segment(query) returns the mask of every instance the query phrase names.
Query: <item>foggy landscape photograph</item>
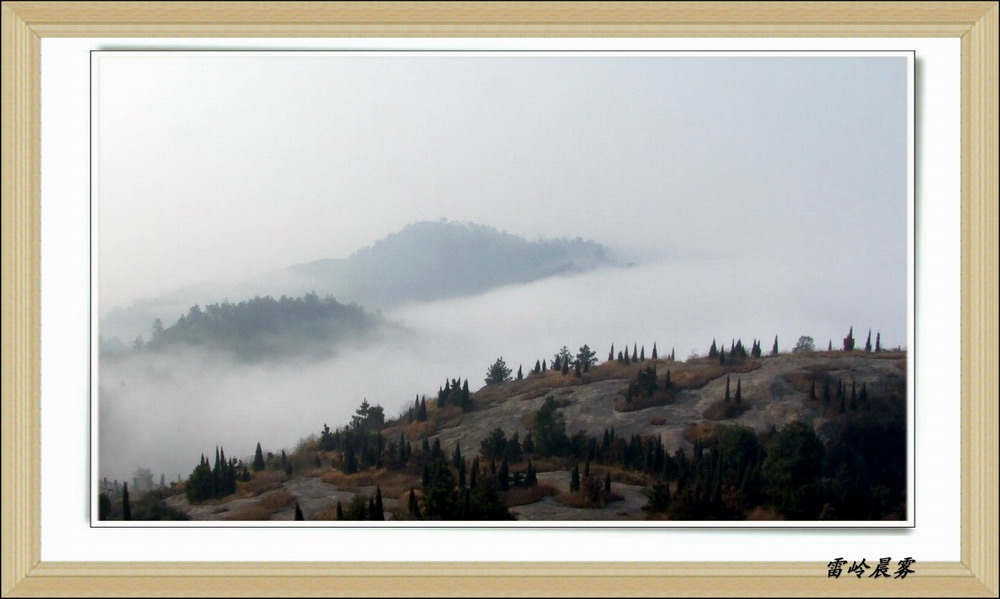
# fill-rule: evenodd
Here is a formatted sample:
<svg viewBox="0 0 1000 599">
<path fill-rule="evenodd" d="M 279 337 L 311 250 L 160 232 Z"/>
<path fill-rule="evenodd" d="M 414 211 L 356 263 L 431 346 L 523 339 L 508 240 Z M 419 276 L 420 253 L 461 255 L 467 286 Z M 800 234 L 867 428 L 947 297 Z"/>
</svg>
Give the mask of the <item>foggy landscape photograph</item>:
<svg viewBox="0 0 1000 599">
<path fill-rule="evenodd" d="M 912 512 L 909 370 L 911 314 L 912 56 L 904 53 L 132 52 L 93 52 L 92 326 L 93 525 L 157 522 L 182 525 L 303 521 L 302 526 L 427 526 L 435 523 L 567 525 L 909 525 Z"/>
</svg>

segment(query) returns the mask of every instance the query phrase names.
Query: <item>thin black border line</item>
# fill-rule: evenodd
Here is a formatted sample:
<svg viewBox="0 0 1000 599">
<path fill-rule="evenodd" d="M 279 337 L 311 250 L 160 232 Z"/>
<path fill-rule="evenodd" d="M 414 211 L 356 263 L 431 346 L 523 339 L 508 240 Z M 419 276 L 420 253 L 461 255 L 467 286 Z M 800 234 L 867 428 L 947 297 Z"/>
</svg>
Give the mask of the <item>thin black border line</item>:
<svg viewBox="0 0 1000 599">
<path fill-rule="evenodd" d="M 783 526 L 738 526 L 729 524 L 684 526 L 654 525 L 646 526 L 624 525 L 582 526 L 562 525 L 528 526 L 465 525 L 443 526 L 433 524 L 406 526 L 378 525 L 278 525 L 264 526 L 253 524 L 226 526 L 207 524 L 141 525 L 123 525 L 103 526 L 94 524 L 93 515 L 93 469 L 94 455 L 88 461 L 89 484 L 88 497 L 90 508 L 89 529 L 147 529 L 170 530 L 209 529 L 301 529 L 428 530 L 568 530 L 579 531 L 626 530 L 685 531 L 689 530 L 760 531 L 808 530 L 813 531 L 845 531 L 868 530 L 882 534 L 916 529 L 916 487 L 917 470 L 915 457 L 916 445 L 916 389 L 917 287 L 918 262 L 917 243 L 918 202 L 916 166 L 917 160 L 917 50 L 815 50 L 607 50 L 597 49 L 575 50 L 437 49 L 299 49 L 182 48 L 178 49 L 126 48 L 99 48 L 89 50 L 89 143 L 88 153 L 90 170 L 88 174 L 90 206 L 89 220 L 90 228 L 88 235 L 90 266 L 88 277 L 90 287 L 88 329 L 88 355 L 90 359 L 88 373 L 88 449 L 93 452 L 93 308 L 93 216 L 94 212 L 93 167 L 93 54 L 98 53 L 104 54 L 125 53 L 181 53 L 210 52 L 223 54 L 228 52 L 251 53 L 361 53 L 365 52 L 408 53 L 420 52 L 433 53 L 581 53 L 622 53 L 688 54 L 695 53 L 766 53 L 787 54 L 834 53 L 908 53 L 912 55 L 911 63 L 913 83 L 907 98 L 908 108 L 912 107 L 910 122 L 913 138 L 912 143 L 913 157 L 907 157 L 912 175 L 908 178 L 913 187 L 913 247 L 914 265 L 912 274 L 913 280 L 913 312 L 908 320 L 912 321 L 914 333 L 907 351 L 914 373 L 912 378 L 907 370 L 908 383 L 913 385 L 913 438 L 911 452 L 914 462 L 912 487 L 913 497 L 907 497 L 907 507 L 913 514 L 913 524 L 906 526 L 876 527 L 863 525 L 848 525 L 832 527 L 820 527 L 807 525 Z M 515 58 L 518 56 L 499 56 L 496 58 Z M 761 58 L 757 56 L 745 56 L 742 58 Z M 689 58 L 704 58 L 697 55 Z M 788 56 L 795 59 L 803 56 Z"/>
</svg>

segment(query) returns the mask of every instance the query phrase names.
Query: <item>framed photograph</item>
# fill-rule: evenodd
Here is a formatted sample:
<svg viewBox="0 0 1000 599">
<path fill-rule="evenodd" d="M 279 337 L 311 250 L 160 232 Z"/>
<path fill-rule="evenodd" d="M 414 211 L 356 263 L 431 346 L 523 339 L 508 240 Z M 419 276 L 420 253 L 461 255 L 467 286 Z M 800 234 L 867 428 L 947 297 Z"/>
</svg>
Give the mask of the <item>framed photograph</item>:
<svg viewBox="0 0 1000 599">
<path fill-rule="evenodd" d="M 996 193 L 996 4 L 776 5 L 714 5 L 412 4 L 383 9 L 348 2 L 297 6 L 191 4 L 162 23 L 157 3 L 101 7 L 8 3 L 4 10 L 4 595 L 76 592 L 189 593 L 192 586 L 225 579 L 220 594 L 467 594 L 716 594 L 753 576 L 755 593 L 848 594 L 988 594 L 996 592 Z"/>
</svg>

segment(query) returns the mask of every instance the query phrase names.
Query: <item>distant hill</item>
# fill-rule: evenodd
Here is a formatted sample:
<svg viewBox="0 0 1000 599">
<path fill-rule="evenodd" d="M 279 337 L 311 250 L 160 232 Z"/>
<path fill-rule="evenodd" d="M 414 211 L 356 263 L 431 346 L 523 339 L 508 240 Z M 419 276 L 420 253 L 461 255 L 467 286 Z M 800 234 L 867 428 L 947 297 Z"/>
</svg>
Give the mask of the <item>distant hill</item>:
<svg viewBox="0 0 1000 599">
<path fill-rule="evenodd" d="M 617 263 L 602 244 L 580 239 L 552 239 L 532 241 L 483 225 L 440 221 L 415 223 L 343 259 L 325 259 L 291 267 L 289 271 L 300 286 L 359 302 L 367 306 L 383 308 L 400 304 L 476 294 L 504 285 L 530 282 L 557 275 L 578 273 Z"/>
<path fill-rule="evenodd" d="M 383 318 L 368 313 L 356 304 L 342 304 L 329 297 L 321 298 L 313 292 L 300 297 L 258 297 L 237 303 L 225 302 L 192 307 L 174 323 L 164 327 L 158 318 L 153 324 L 151 339 L 146 343 L 133 344 L 132 350 L 161 351 L 187 346 L 228 353 L 246 362 L 307 354 L 320 357 L 331 355 L 342 341 L 360 339 L 387 323 Z M 124 344 L 102 343 L 102 353 L 113 355 L 126 351 Z"/>
<path fill-rule="evenodd" d="M 478 294 L 505 285 L 531 282 L 558 275 L 569 275 L 620 264 L 602 244 L 580 239 L 550 239 L 531 241 L 484 225 L 439 221 L 414 223 L 342 259 L 323 259 L 270 272 L 236 285 L 198 284 L 150 298 L 138 298 L 129 305 L 114 307 L 101 317 L 100 334 L 110 348 L 121 348 L 139 335 L 149 339 L 149 324 L 157 317 L 172 321 L 194 304 L 217 301 L 227 297 L 282 296 L 303 296 L 308 293 L 331 296 L 341 302 L 355 303 L 375 311 L 402 304 Z"/>
</svg>

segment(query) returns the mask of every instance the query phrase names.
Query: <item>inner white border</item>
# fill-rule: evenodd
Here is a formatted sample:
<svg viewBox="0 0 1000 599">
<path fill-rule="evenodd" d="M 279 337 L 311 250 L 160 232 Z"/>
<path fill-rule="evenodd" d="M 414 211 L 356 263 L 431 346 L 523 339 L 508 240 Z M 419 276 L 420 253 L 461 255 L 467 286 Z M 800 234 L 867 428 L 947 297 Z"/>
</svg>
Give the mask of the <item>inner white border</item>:
<svg viewBox="0 0 1000 599">
<path fill-rule="evenodd" d="M 863 547 L 860 556 L 890 555 L 894 546 L 918 547 L 902 552 L 924 561 L 958 559 L 959 353 L 959 40 L 755 40 L 501 40 L 339 40 L 335 46 L 326 40 L 127 40 L 45 39 L 42 43 L 42 263 L 42 557 L 46 560 L 457 560 L 599 560 L 636 558 L 666 560 L 825 560 L 848 551 L 821 547 Z M 531 49 L 559 48 L 669 50 L 673 49 L 916 50 L 918 54 L 919 188 L 917 223 L 921 247 L 917 256 L 922 313 L 918 313 L 917 363 L 934 362 L 936 376 L 917 378 L 921 396 L 942 400 L 922 403 L 917 422 L 917 438 L 935 440 L 931 451 L 918 449 L 917 528 L 910 530 L 697 530 L 530 530 L 520 526 L 514 530 L 367 529 L 338 530 L 336 543 L 303 543 L 313 534 L 330 534 L 321 529 L 273 529 L 266 532 L 246 528 L 162 530 L 90 529 L 84 505 L 89 505 L 86 456 L 75 450 L 87 442 L 87 308 L 79 298 L 87 297 L 88 275 L 86 230 L 89 140 L 87 105 L 89 49 L 143 48 L 380 49 L 392 48 Z M 764 535 L 772 551 L 767 556 L 745 552 L 746 534 Z M 249 542 L 248 534 L 273 536 L 269 543 Z M 927 305 L 933 305 L 934 320 L 927 317 Z"/>
</svg>

